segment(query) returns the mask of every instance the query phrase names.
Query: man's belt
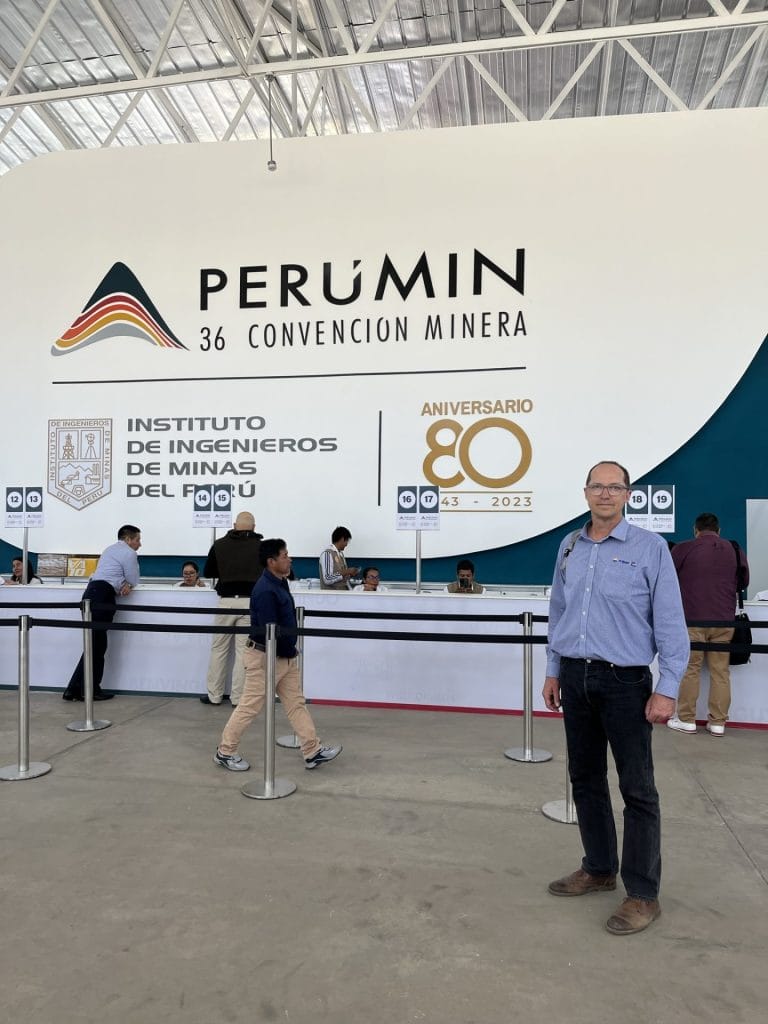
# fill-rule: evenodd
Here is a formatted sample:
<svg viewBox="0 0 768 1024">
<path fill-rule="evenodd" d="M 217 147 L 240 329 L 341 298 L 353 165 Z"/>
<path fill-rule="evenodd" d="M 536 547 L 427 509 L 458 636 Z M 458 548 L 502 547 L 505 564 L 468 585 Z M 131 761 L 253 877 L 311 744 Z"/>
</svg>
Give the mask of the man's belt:
<svg viewBox="0 0 768 1024">
<path fill-rule="evenodd" d="M 589 667 L 600 669 L 614 669 L 612 668 L 646 670 L 648 665 L 631 666 L 627 666 L 592 658 L 583 659 L 561 656 L 560 663 L 566 663 L 571 665 Z"/>
<path fill-rule="evenodd" d="M 266 649 L 264 645 L 249 638 L 246 642 L 246 648 L 255 649 L 260 651 L 266 654 Z M 280 655 L 276 656 L 278 660 L 283 660 L 292 661 L 296 656 L 295 654 L 291 657 Z"/>
</svg>

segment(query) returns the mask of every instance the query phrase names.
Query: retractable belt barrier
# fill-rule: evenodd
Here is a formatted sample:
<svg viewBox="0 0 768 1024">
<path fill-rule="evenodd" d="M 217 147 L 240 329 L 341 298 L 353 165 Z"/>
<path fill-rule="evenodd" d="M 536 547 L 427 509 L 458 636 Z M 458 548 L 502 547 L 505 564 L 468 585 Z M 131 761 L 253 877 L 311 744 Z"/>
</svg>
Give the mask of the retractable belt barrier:
<svg viewBox="0 0 768 1024">
<path fill-rule="evenodd" d="M 303 690 L 304 637 L 321 637 L 440 643 L 523 644 L 523 695 L 524 747 L 506 750 L 504 755 L 513 760 L 534 763 L 551 759 L 551 752 L 533 749 L 532 734 L 533 712 L 532 681 L 533 646 L 547 644 L 547 636 L 533 634 L 533 623 L 548 623 L 548 617 L 527 612 L 508 616 L 314 610 L 297 607 L 297 628 L 284 630 L 272 624 L 265 627 L 154 623 L 93 622 L 92 611 L 114 607 L 84 600 L 79 602 L 7 603 L 4 608 L 81 608 L 83 621 L 35 618 L 25 613 L 16 619 L 0 619 L 0 627 L 17 627 L 19 632 L 18 652 L 18 764 L 0 769 L 0 780 L 12 781 L 38 777 L 52 770 L 48 763 L 29 763 L 29 632 L 35 626 L 50 628 L 79 628 L 83 633 L 84 694 L 86 709 L 86 721 L 70 723 L 67 728 L 73 731 L 94 731 L 107 728 L 112 722 L 93 720 L 93 672 L 92 635 L 94 630 L 140 631 L 182 633 L 247 634 L 265 638 L 265 743 L 263 784 L 243 786 L 243 795 L 255 799 L 274 799 L 294 793 L 296 785 L 288 780 L 274 778 L 276 659 L 277 636 L 297 638 L 301 686 Z M 519 623 L 523 628 L 523 635 L 459 633 L 455 634 L 378 630 L 320 629 L 304 627 L 305 617 L 421 621 L 494 622 Z M 118 611 L 207 615 L 244 614 L 244 608 L 194 608 L 172 606 L 118 605 Z M 740 644 L 691 641 L 691 650 L 768 653 L 768 644 Z M 544 814 L 556 820 L 574 824 L 576 820 L 568 781 L 566 800 L 552 802 L 541 807 Z M 686 624 L 692 627 L 737 627 L 739 621 L 693 620 Z M 296 748 L 299 744 L 295 736 L 279 738 L 280 745 Z M 752 629 L 768 628 L 768 622 L 750 621 Z"/>
<path fill-rule="evenodd" d="M 275 653 L 277 636 L 296 637 L 300 660 L 300 679 L 303 692 L 303 641 L 306 636 L 412 641 L 410 642 L 524 644 L 524 747 L 506 752 L 507 756 L 516 760 L 535 762 L 551 759 L 551 753 L 533 749 L 532 742 L 533 706 L 532 689 L 532 644 L 546 644 L 546 637 L 532 635 L 533 616 L 530 612 L 513 616 L 449 615 L 394 615 L 383 613 L 361 613 L 349 616 L 355 618 L 378 618 L 420 621 L 438 620 L 453 621 L 493 621 L 524 624 L 525 636 L 502 635 L 452 634 L 379 630 L 339 630 L 302 628 L 307 609 L 297 608 L 297 628 L 288 630 L 272 625 L 258 631 L 249 626 L 232 626 L 154 623 L 93 622 L 91 611 L 112 608 L 95 602 L 83 601 L 83 622 L 26 617 L 29 626 L 82 629 L 84 637 L 84 692 L 86 700 L 86 721 L 69 723 L 68 728 L 74 731 L 91 731 L 107 728 L 112 722 L 93 720 L 92 634 L 94 630 L 140 631 L 180 633 L 245 634 L 265 637 L 265 748 L 263 785 L 242 787 L 243 795 L 255 799 L 273 799 L 288 795 L 296 789 L 295 785 L 287 780 L 274 778 L 274 753 Z M 208 615 L 227 614 L 226 608 L 198 609 L 134 605 L 118 607 L 120 611 L 166 611 Z M 279 738 L 280 745 L 296 748 L 299 744 L 296 736 Z M 233 609 L 233 613 L 242 613 L 244 609 Z M 274 636 L 274 644 L 270 647 L 270 635 Z"/>
</svg>

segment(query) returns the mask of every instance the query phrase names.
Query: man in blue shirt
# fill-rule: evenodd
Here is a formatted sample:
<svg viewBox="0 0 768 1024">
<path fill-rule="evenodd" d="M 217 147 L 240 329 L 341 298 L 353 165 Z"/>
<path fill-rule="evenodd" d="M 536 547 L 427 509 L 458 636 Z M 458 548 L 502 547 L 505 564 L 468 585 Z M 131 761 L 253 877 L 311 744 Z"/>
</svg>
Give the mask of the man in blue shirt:
<svg viewBox="0 0 768 1024">
<path fill-rule="evenodd" d="M 141 530 L 127 523 L 118 530 L 118 541 L 104 550 L 83 594 L 83 600 L 89 599 L 93 604 L 92 617 L 93 622 L 111 623 L 116 613 L 116 595 L 126 596 L 139 584 L 138 550 L 141 546 Z M 101 690 L 101 685 L 108 642 L 106 630 L 92 630 L 94 700 L 109 700 L 115 695 L 111 692 Z M 65 701 L 84 700 L 83 683 L 83 658 L 82 655 L 62 696 Z"/>
<path fill-rule="evenodd" d="M 656 534 L 628 524 L 622 514 L 630 493 L 629 473 L 620 464 L 607 460 L 590 469 L 584 492 L 592 517 L 583 529 L 565 538 L 559 549 L 550 600 L 546 679 L 542 693 L 548 710 L 563 709 L 571 781 L 585 855 L 579 870 L 549 884 L 549 892 L 562 897 L 615 889 L 619 867 L 616 833 L 607 778 L 607 746 L 611 745 L 625 807 L 621 876 L 628 895 L 605 924 L 611 934 L 632 934 L 646 928 L 661 914 L 658 898 L 661 871 L 659 799 L 655 786 L 651 746 L 652 724 L 665 722 L 674 714 L 677 691 L 691 653 L 677 578 L 666 542 Z M 653 693 L 649 664 L 658 653 L 659 682 Z"/>
<path fill-rule="evenodd" d="M 251 765 L 237 753 L 242 735 L 264 705 L 266 660 L 263 630 L 267 624 L 274 623 L 286 632 L 277 636 L 276 689 L 292 727 L 300 742 L 306 769 L 314 769 L 336 758 L 341 752 L 341 746 L 331 747 L 321 745 L 301 689 L 297 663 L 295 606 L 287 581 L 291 571 L 291 561 L 285 541 L 277 537 L 261 541 L 260 558 L 264 571 L 252 590 L 250 609 L 252 635 L 247 641 L 244 653 L 245 681 L 241 699 L 232 713 L 223 731 L 220 742 L 213 759 L 215 763 L 231 771 L 246 771 Z"/>
</svg>

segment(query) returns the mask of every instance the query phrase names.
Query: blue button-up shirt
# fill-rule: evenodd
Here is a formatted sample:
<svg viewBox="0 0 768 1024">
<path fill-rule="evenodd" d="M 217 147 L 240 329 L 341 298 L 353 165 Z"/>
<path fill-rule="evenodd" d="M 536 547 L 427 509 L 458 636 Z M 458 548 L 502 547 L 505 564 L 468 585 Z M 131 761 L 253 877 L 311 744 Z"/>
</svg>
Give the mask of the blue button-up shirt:
<svg viewBox="0 0 768 1024">
<path fill-rule="evenodd" d="M 621 666 L 649 665 L 658 652 L 659 681 L 655 692 L 675 699 L 689 659 L 690 647 L 677 578 L 667 544 L 659 535 L 629 524 L 623 518 L 607 537 L 599 541 L 589 538 L 585 525 L 567 557 L 570 535 L 560 544 L 549 605 L 549 644 L 547 650 L 547 676 L 559 677 L 560 657 L 603 660 Z"/>
<path fill-rule="evenodd" d="M 294 601 L 287 580 L 276 576 L 266 568 L 253 588 L 250 604 L 251 626 L 253 631 L 272 623 L 289 631 L 296 629 L 297 622 Z M 276 656 L 291 659 L 297 656 L 296 636 L 277 636 Z M 255 635 L 250 637 L 262 649 L 265 642 L 264 635 Z"/>
<path fill-rule="evenodd" d="M 103 552 L 91 580 L 100 580 L 110 583 L 118 595 L 126 583 L 135 588 L 140 580 L 137 552 L 124 541 L 120 540 L 106 548 Z"/>
</svg>

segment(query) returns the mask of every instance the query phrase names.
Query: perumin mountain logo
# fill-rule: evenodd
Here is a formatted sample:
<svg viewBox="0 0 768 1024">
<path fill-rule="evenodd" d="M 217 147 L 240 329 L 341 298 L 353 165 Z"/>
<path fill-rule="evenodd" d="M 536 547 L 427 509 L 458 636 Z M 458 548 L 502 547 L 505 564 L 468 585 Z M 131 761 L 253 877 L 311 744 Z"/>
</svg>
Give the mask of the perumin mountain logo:
<svg viewBox="0 0 768 1024">
<path fill-rule="evenodd" d="M 123 337 L 136 337 L 162 348 L 186 349 L 185 345 L 176 338 L 133 272 L 123 262 L 116 262 L 102 280 L 80 314 L 69 329 L 52 345 L 51 353 L 58 356 L 78 350 L 106 338 Z"/>
</svg>

